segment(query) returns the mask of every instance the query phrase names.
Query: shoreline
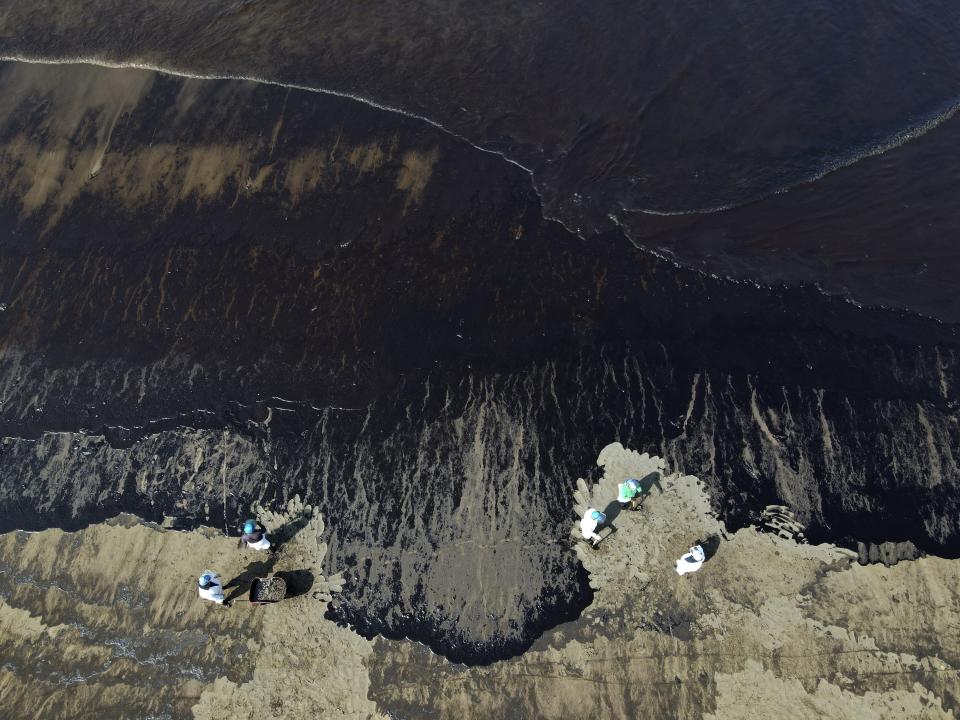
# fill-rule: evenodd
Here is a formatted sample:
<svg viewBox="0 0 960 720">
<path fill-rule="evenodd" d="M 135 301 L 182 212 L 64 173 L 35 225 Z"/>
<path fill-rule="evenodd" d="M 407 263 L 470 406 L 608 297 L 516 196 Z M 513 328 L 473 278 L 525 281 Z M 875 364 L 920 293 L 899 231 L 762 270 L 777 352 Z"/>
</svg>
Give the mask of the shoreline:
<svg viewBox="0 0 960 720">
<path fill-rule="evenodd" d="M 740 719 L 743 691 L 751 692 L 750 712 L 780 713 L 805 720 L 819 712 L 874 713 L 880 717 L 949 718 L 959 707 L 960 562 L 924 558 L 891 567 L 857 565 L 854 554 L 826 545 L 808 546 L 748 528 L 729 534 L 712 515 L 704 487 L 694 478 L 670 472 L 661 459 L 627 450 L 614 442 L 597 457 L 603 473 L 596 484 L 579 483 L 578 499 L 571 498 L 571 529 L 580 502 L 609 499 L 611 487 L 628 475 L 661 473 L 640 510 L 616 518 L 618 530 L 596 550 L 578 542 L 575 551 L 589 572 L 597 596 L 578 619 L 551 628 L 523 655 L 484 666 L 456 665 L 411 641 L 367 640 L 323 617 L 327 601 L 342 579 L 324 574 L 323 522 L 313 508 L 295 500 L 280 514 L 264 511 L 268 526 L 298 517 L 312 518 L 282 546 L 276 567 L 311 568 L 315 582 L 308 593 L 273 606 L 218 608 L 195 597 L 193 564 L 218 568 L 257 559 L 214 531 L 169 532 L 128 519 L 89 528 L 70 539 L 53 530 L 16 540 L 16 533 L 0 535 L 0 643 L 8 648 L 9 663 L 0 670 L 0 688 L 27 708 L 41 692 L 49 698 L 40 717 L 68 717 L 75 701 L 88 708 L 125 707 L 179 719 L 223 717 L 223 713 L 282 711 L 288 718 L 420 716 L 458 718 L 467 702 L 474 716 L 565 718 L 588 686 L 593 710 L 611 717 L 635 717 L 641 711 L 662 718 Z M 725 537 L 697 573 L 678 578 L 671 563 L 695 537 L 716 532 Z M 150 678 L 165 667 L 148 661 L 175 651 L 179 667 L 196 666 L 204 679 L 164 680 L 167 691 L 157 693 Z M 75 673 L 106 658 L 108 666 L 82 684 L 63 684 L 45 659 L 53 653 Z M 20 659 L 26 653 L 51 675 L 20 684 Z M 133 633 L 132 652 L 146 652 L 147 663 L 108 648 L 124 647 L 123 633 Z M 897 607 L 897 597 L 913 595 L 907 617 Z M 180 572 L 185 589 L 171 592 L 170 581 Z M 208 634 L 202 642 L 186 641 L 200 627 Z M 35 570 L 29 582 L 14 568 L 29 566 Z M 119 564 L 110 544 L 127 557 Z M 127 667 L 119 676 L 110 667 L 118 663 Z"/>
</svg>

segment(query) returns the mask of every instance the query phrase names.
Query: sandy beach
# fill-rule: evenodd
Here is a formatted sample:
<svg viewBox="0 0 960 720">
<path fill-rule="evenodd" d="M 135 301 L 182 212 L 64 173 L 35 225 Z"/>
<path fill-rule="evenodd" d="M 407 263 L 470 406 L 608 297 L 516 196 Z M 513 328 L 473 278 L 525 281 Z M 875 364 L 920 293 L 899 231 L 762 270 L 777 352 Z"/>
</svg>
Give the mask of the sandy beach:
<svg viewBox="0 0 960 720">
<path fill-rule="evenodd" d="M 859 566 L 853 553 L 827 545 L 811 546 L 748 527 L 730 534 L 711 512 L 702 482 L 664 467 L 663 460 L 613 444 L 598 455 L 603 476 L 570 498 L 571 541 L 596 593 L 580 618 L 550 630 L 524 655 L 481 668 L 456 665 L 411 641 L 367 640 L 323 617 L 327 602 L 339 586 L 338 569 L 324 567 L 323 519 L 308 506 L 293 501 L 283 515 L 265 515 L 270 524 L 296 520 L 299 527 L 271 561 L 273 572 L 308 570 L 314 578 L 306 592 L 275 605 L 253 606 L 238 597 L 228 609 L 198 600 L 195 588 L 197 568 L 211 566 L 229 580 L 264 562 L 254 551 L 237 549 L 236 541 L 212 530 L 172 531 L 124 517 L 77 532 L 7 533 L 0 541 L 2 604 L 0 692 L 5 707 L 26 708 L 22 717 L 195 717 L 250 716 L 313 717 L 586 717 L 601 714 L 612 717 L 740 718 L 744 717 L 949 718 L 957 700 L 960 638 L 960 594 L 955 563 L 934 558 L 884 565 Z M 585 503 L 607 507 L 619 481 L 638 476 L 649 479 L 643 509 L 609 518 L 616 529 L 595 550 L 576 536 L 575 517 Z M 678 577 L 675 560 L 699 539 L 713 552 L 698 572 Z"/>
</svg>

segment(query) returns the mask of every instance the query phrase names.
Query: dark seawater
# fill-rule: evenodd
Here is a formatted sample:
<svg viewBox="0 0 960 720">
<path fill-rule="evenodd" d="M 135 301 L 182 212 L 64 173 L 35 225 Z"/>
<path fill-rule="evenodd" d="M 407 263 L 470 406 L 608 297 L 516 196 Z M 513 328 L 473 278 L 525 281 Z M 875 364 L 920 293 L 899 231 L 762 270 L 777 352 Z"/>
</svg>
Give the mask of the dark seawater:
<svg viewBox="0 0 960 720">
<path fill-rule="evenodd" d="M 859 301 L 908 308 L 949 321 L 960 320 L 952 289 L 960 264 L 948 246 L 957 229 L 956 178 L 947 154 L 919 153 L 848 175 L 843 167 L 914 141 L 955 111 L 960 100 L 960 8 L 955 2 L 743 2 L 614 2 L 499 0 L 478 5 L 460 0 L 367 3 L 321 2 L 134 2 L 43 0 L 8 4 L 0 13 L 0 53 L 33 57 L 95 57 L 121 62 L 145 62 L 190 72 L 260 77 L 354 94 L 425 117 L 483 147 L 503 154 L 531 169 L 547 213 L 586 237 L 620 222 L 635 244 L 668 250 L 685 263 L 767 284 L 809 282 Z M 835 170 L 841 177 L 813 208 L 805 185 Z M 907 212 L 898 211 L 911 195 L 921 199 Z M 658 221 L 662 213 L 680 213 L 680 220 Z M 751 209 L 726 214 L 722 209 L 744 205 Z"/>
<path fill-rule="evenodd" d="M 960 186 L 960 117 L 955 116 L 910 142 L 773 197 L 718 213 L 661 216 L 629 211 L 620 217 L 634 240 L 683 263 L 707 270 L 722 267 L 726 273 L 742 278 L 762 278 L 769 282 L 814 284 L 829 293 L 854 299 L 865 304 L 905 305 L 918 312 L 955 323 L 960 318 L 957 267 L 960 214 L 956 200 Z"/>
<path fill-rule="evenodd" d="M 191 80 L 136 70 L 6 63 L 0 66 L 0 337 L 0 516 L 3 528 L 79 527 L 126 510 L 154 519 L 172 515 L 233 530 L 255 500 L 279 507 L 296 493 L 321 508 L 327 521 L 328 567 L 346 571 L 347 585 L 332 614 L 364 633 L 419 639 L 456 661 L 488 662 L 522 652 L 544 629 L 575 616 L 591 600 L 582 569 L 568 545 L 570 495 L 577 476 L 591 476 L 598 449 L 612 441 L 663 455 L 670 465 L 707 481 L 717 510 L 734 527 L 753 521 L 768 502 L 790 504 L 813 539 L 844 543 L 910 540 L 925 552 L 960 556 L 956 327 L 901 311 L 863 308 L 809 288 L 768 290 L 687 270 L 638 250 L 618 229 L 586 241 L 548 219 L 525 171 L 420 121 L 331 96 L 250 82 Z"/>
</svg>

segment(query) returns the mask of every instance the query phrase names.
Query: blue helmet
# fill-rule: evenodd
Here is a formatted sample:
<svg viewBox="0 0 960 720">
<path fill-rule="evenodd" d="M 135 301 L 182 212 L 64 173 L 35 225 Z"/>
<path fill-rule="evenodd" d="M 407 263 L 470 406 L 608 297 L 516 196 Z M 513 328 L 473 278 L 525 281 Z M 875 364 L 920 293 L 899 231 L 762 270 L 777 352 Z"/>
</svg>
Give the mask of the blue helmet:
<svg viewBox="0 0 960 720">
<path fill-rule="evenodd" d="M 638 480 L 634 479 L 629 479 L 627 482 L 627 486 L 634 491 L 638 491 L 640 488 L 640 484 Z"/>
<path fill-rule="evenodd" d="M 593 510 L 591 513 L 591 518 L 598 523 L 602 523 L 606 518 L 605 514 L 597 510 Z"/>
<path fill-rule="evenodd" d="M 256 523 L 252 520 L 247 520 L 243 526 L 243 530 L 244 534 L 253 533 L 256 529 Z"/>
<path fill-rule="evenodd" d="M 211 582 L 213 578 L 209 573 L 205 573 L 199 577 L 198 584 L 202 587 L 206 588 Z"/>
</svg>

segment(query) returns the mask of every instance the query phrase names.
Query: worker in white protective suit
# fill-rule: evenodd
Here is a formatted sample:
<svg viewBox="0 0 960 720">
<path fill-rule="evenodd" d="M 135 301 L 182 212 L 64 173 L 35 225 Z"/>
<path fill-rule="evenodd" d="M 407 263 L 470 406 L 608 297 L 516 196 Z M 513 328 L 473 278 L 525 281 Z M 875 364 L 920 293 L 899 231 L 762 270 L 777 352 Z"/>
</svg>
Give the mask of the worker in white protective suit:
<svg viewBox="0 0 960 720">
<path fill-rule="evenodd" d="M 593 547 L 596 547 L 601 540 L 601 536 L 596 531 L 606 520 L 606 515 L 594 508 L 588 508 L 580 522 L 581 530 L 582 534 L 585 539 L 591 540 Z"/>
<path fill-rule="evenodd" d="M 690 548 L 688 552 L 678 559 L 676 565 L 676 572 L 681 576 L 685 574 L 695 572 L 699 570 L 706 558 L 705 553 L 702 546 L 697 545 Z"/>
<path fill-rule="evenodd" d="M 256 550 L 270 550 L 271 544 L 267 537 L 267 533 L 266 529 L 262 524 L 250 519 L 243 524 L 243 533 L 237 546 L 241 548 L 244 543 L 249 548 Z"/>
<path fill-rule="evenodd" d="M 199 578 L 198 585 L 199 598 L 206 600 L 211 601 L 220 605 L 228 604 L 225 600 L 224 590 L 218 574 L 210 570 L 204 570 Z"/>
</svg>

